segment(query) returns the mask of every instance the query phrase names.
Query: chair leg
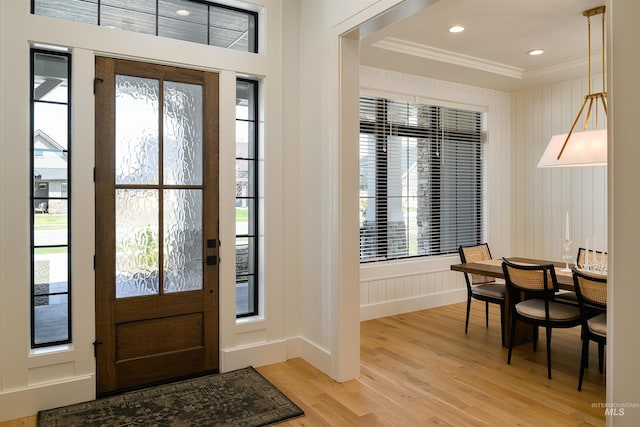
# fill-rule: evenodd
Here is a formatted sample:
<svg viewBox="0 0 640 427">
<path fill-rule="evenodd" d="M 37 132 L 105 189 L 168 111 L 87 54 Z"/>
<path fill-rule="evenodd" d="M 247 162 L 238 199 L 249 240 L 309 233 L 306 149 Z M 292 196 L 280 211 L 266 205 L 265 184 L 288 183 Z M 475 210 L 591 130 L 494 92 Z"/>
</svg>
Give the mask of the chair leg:
<svg viewBox="0 0 640 427">
<path fill-rule="evenodd" d="M 505 309 L 504 304 L 500 304 L 500 310 L 501 330 L 501 335 L 502 345 L 504 348 L 505 344 L 505 340 L 504 323 L 505 314 L 504 311 Z"/>
<path fill-rule="evenodd" d="M 533 341 L 533 351 L 536 352 L 537 350 L 537 345 L 539 333 L 537 325 L 532 325 L 533 331 L 532 329 Z"/>
<path fill-rule="evenodd" d="M 551 379 L 551 348 L 550 350 L 551 336 L 552 328 L 548 327 L 546 327 L 546 337 L 547 353 L 548 373 L 548 378 Z"/>
<path fill-rule="evenodd" d="M 485 314 L 486 320 L 486 326 L 488 329 L 489 323 L 489 304 L 486 300 L 485 302 L 485 308 L 486 316 Z"/>
<path fill-rule="evenodd" d="M 513 344 L 514 343 L 515 335 L 516 321 L 515 312 L 511 312 L 511 318 L 510 333 L 509 338 L 508 359 L 508 364 L 510 364 L 511 360 Z"/>
<path fill-rule="evenodd" d="M 583 333 L 582 342 L 582 351 L 580 367 L 579 382 L 578 387 L 578 391 L 581 391 L 582 383 L 583 383 L 584 371 L 587 366 L 588 353 L 589 343 L 589 339 Z"/>
<path fill-rule="evenodd" d="M 470 312 L 471 296 L 468 296 L 466 312 L 465 330 L 465 334 L 467 334 L 468 328 L 469 318 Z"/>
<path fill-rule="evenodd" d="M 589 353 L 588 349 L 589 345 L 588 346 L 589 338 L 588 334 L 584 328 L 583 326 L 582 328 L 581 335 L 581 339 L 584 340 L 586 339 L 587 341 L 587 351 L 585 355 L 585 361 L 584 359 L 585 366 L 584 364 L 586 370 L 587 369 L 589 365 Z"/>
<path fill-rule="evenodd" d="M 599 366 L 599 372 L 602 374 L 604 370 L 604 347 L 604 343 L 600 342 L 598 342 Z"/>
</svg>

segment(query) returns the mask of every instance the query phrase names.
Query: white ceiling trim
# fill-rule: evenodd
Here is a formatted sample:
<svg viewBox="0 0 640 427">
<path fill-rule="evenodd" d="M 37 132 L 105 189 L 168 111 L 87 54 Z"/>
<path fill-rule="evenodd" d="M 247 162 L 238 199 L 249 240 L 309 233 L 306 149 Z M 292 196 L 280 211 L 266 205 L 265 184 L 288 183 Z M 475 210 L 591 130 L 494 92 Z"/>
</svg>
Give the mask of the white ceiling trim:
<svg viewBox="0 0 640 427">
<path fill-rule="evenodd" d="M 583 67 L 586 77 L 588 69 L 588 60 L 584 54 L 579 56 L 576 56 L 555 64 L 527 69 L 523 74 L 523 78 L 530 78 L 539 77 L 554 73 L 558 73 L 570 69 Z M 601 72 L 601 59 L 602 51 L 600 50 L 596 52 L 592 52 L 591 64 L 594 75 Z"/>
<path fill-rule="evenodd" d="M 507 65 L 445 50 L 429 46 L 391 37 L 387 37 L 370 45 L 370 46 L 399 53 L 438 61 L 501 75 L 517 79 L 523 79 L 525 70 L 521 68 Z"/>
</svg>

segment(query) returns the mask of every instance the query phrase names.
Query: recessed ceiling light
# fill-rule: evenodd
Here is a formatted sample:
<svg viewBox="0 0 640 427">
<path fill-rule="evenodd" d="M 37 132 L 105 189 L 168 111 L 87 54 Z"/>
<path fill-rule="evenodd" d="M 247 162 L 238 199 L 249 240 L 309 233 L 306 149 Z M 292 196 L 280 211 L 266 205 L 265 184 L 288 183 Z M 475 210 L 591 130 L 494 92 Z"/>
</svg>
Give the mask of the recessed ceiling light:
<svg viewBox="0 0 640 427">
<path fill-rule="evenodd" d="M 190 15 L 190 12 L 187 10 L 181 9 L 176 11 L 176 14 L 180 16 L 186 16 Z"/>
<path fill-rule="evenodd" d="M 449 32 L 454 33 L 458 33 L 464 31 L 464 27 L 460 26 L 453 26 L 449 28 Z"/>
<path fill-rule="evenodd" d="M 534 49 L 527 52 L 529 55 L 534 56 L 540 55 L 544 53 L 544 51 L 540 49 Z"/>
</svg>

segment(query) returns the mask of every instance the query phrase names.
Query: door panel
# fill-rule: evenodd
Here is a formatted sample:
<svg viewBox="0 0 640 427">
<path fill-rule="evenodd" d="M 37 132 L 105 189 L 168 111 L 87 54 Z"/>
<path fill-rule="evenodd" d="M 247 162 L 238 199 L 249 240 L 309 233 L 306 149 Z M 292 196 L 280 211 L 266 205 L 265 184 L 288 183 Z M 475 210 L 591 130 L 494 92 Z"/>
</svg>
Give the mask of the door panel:
<svg viewBox="0 0 640 427">
<path fill-rule="evenodd" d="M 218 267 L 205 262 L 208 257 L 216 257 L 218 244 L 207 247 L 205 240 L 218 240 L 218 74 L 107 58 L 96 58 L 96 326 L 97 392 L 101 394 L 218 370 Z"/>
</svg>

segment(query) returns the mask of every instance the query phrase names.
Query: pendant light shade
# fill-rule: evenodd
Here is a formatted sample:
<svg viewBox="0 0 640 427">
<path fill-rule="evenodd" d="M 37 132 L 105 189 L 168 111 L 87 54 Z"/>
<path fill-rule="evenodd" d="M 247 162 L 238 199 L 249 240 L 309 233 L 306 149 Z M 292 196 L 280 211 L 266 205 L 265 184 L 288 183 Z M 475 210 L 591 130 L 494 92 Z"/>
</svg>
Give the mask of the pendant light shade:
<svg viewBox="0 0 640 427">
<path fill-rule="evenodd" d="M 551 139 L 538 164 L 538 167 L 566 167 L 589 166 L 607 165 L 607 129 L 601 129 L 592 131 L 572 132 L 570 140 L 566 145 L 561 157 L 557 158 L 567 138 L 568 134 L 554 135 Z"/>
</svg>

